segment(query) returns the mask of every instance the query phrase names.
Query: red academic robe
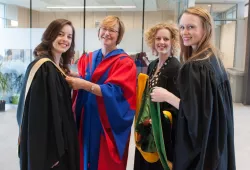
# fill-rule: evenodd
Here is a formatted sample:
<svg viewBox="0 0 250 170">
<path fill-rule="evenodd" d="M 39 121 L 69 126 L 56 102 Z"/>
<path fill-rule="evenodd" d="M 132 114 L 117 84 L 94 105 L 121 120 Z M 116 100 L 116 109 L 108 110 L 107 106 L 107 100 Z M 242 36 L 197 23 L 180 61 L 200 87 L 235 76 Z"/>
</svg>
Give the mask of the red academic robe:
<svg viewBox="0 0 250 170">
<path fill-rule="evenodd" d="M 103 60 L 101 50 L 98 50 L 81 57 L 78 64 L 78 69 L 80 76 L 84 79 L 100 85 L 102 93 L 102 97 L 99 97 L 85 90 L 79 90 L 74 105 L 75 114 L 79 131 L 79 136 L 81 156 L 81 170 L 125 170 L 127 162 L 129 138 L 135 112 L 136 102 L 136 67 L 133 60 L 121 49 L 116 49 L 108 54 Z"/>
</svg>

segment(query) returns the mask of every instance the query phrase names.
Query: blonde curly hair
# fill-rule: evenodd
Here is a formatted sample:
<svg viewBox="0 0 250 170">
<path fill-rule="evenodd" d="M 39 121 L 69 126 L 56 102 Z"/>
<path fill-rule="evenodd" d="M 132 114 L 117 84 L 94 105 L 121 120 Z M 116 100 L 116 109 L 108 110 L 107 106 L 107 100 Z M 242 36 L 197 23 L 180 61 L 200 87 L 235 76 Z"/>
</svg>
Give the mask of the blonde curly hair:
<svg viewBox="0 0 250 170">
<path fill-rule="evenodd" d="M 155 25 L 145 32 L 145 40 L 148 46 L 151 48 L 154 55 L 158 56 L 158 53 L 155 48 L 155 38 L 158 31 L 162 29 L 167 29 L 171 34 L 172 41 L 171 46 L 172 44 L 171 54 L 172 56 L 176 56 L 178 55 L 179 43 L 179 31 L 177 26 L 173 24 L 167 23 L 160 23 L 156 25 Z"/>
</svg>

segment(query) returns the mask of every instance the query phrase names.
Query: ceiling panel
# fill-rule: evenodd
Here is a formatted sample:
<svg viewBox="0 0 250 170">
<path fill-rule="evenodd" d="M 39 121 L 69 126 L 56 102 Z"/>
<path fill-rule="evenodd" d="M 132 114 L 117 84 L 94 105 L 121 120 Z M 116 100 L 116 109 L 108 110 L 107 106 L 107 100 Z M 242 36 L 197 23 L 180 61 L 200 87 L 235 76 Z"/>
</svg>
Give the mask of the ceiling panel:
<svg viewBox="0 0 250 170">
<path fill-rule="evenodd" d="M 100 6 L 107 5 L 128 6 L 132 6 L 134 5 L 138 8 L 134 9 L 116 9 L 116 11 L 142 11 L 143 0 L 86 0 L 86 4 L 89 6 Z M 82 6 L 83 4 L 83 0 L 32 0 L 32 7 L 34 10 L 41 11 L 51 11 L 46 8 L 48 6 Z M 179 2 L 175 0 L 145 0 L 145 10 L 148 11 L 169 10 L 176 10 L 177 5 L 175 5 Z M 16 5 L 28 8 L 30 8 L 30 0 L 0 0 L 3 3 Z M 103 9 L 102 11 L 110 11 L 110 9 Z M 65 11 L 65 9 L 59 9 L 58 11 Z M 56 9 L 53 9 L 53 11 L 57 11 Z M 111 11 L 115 11 L 113 8 Z M 99 8 L 98 11 L 101 11 Z M 95 11 L 97 10 L 93 10 L 91 11 Z M 76 8 L 75 10 L 72 11 L 76 11 Z M 79 10 L 82 11 L 82 9 Z"/>
<path fill-rule="evenodd" d="M 209 4 L 196 4 L 194 5 L 205 9 L 209 12 L 211 11 L 211 5 Z"/>
<path fill-rule="evenodd" d="M 195 6 L 198 6 L 203 8 L 210 12 L 217 13 L 225 12 L 226 11 L 235 6 L 237 4 L 211 4 L 213 5 L 209 4 L 195 4 Z"/>
<path fill-rule="evenodd" d="M 46 8 L 48 6 L 82 6 L 83 4 L 83 0 L 32 0 L 32 7 L 34 10 L 41 11 L 62 11 L 60 12 L 67 11 L 82 11 L 82 9 L 73 9 L 75 10 L 69 9 L 55 9 L 51 10 Z M 135 5 L 137 9 L 103 9 L 99 9 L 91 10 L 92 11 L 142 11 L 142 5 L 143 0 L 86 0 L 87 5 L 90 6 L 99 6 L 108 5 L 131 6 Z M 177 10 L 178 5 L 177 3 L 181 0 L 145 0 L 145 10 L 148 11 L 170 10 Z M 11 4 L 21 6 L 28 8 L 30 8 L 30 0 L 0 0 L 0 2 L 8 4 Z M 213 3 L 230 3 L 245 2 L 248 0 L 196 0 L 196 3 L 208 3 L 206 2 Z M 91 11 L 88 8 L 87 11 Z M 219 8 L 217 9 L 215 10 L 219 10 Z"/>
</svg>

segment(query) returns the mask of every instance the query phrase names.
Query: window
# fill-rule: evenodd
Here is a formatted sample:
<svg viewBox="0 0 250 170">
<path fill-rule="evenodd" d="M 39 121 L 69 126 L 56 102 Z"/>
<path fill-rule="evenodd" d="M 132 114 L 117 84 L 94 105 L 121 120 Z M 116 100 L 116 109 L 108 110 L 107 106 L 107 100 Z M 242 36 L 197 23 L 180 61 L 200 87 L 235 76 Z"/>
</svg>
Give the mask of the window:
<svg viewBox="0 0 250 170">
<path fill-rule="evenodd" d="M 4 28 L 4 24 L 5 12 L 5 6 L 2 4 L 0 4 L 0 28 Z"/>
</svg>

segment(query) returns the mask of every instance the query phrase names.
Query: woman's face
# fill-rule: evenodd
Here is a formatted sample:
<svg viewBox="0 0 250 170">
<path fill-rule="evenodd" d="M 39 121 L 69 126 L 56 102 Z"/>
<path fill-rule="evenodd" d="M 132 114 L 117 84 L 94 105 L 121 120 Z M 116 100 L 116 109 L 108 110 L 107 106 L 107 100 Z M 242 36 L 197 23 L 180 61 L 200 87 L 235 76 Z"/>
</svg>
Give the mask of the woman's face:
<svg viewBox="0 0 250 170">
<path fill-rule="evenodd" d="M 100 30 L 99 34 L 99 38 L 103 46 L 107 48 L 111 48 L 116 46 L 117 45 L 116 43 L 118 38 L 119 32 L 119 25 L 118 23 L 113 27 L 108 28 L 106 27 L 101 27 Z"/>
<path fill-rule="evenodd" d="M 157 51 L 159 55 L 163 54 L 167 54 L 169 55 L 171 54 L 172 44 L 172 40 L 171 36 L 172 38 L 170 31 L 166 29 L 162 29 L 158 30 L 155 36 L 155 41 L 154 46 L 156 47 L 154 47 L 156 51 Z"/>
<path fill-rule="evenodd" d="M 60 55 L 65 52 L 70 48 L 72 42 L 73 30 L 71 26 L 69 25 L 65 25 L 58 34 L 55 40 L 53 41 L 52 46 L 52 53 L 58 55 Z"/>
<path fill-rule="evenodd" d="M 179 25 L 180 29 L 180 34 L 182 38 L 183 44 L 186 46 L 192 46 L 193 49 L 196 49 L 200 41 L 201 41 L 204 34 L 204 29 L 201 20 L 198 16 L 190 14 L 184 13 L 181 18 L 180 21 Z"/>
</svg>

